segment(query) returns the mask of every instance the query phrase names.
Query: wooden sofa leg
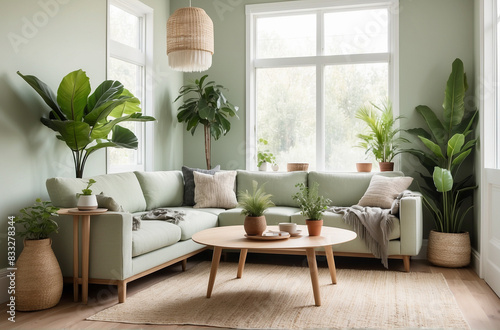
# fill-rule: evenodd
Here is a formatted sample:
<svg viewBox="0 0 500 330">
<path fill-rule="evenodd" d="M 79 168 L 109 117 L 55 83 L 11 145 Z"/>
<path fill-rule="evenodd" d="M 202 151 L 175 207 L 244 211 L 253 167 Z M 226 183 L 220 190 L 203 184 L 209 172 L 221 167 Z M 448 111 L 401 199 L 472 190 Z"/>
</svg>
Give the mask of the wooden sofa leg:
<svg viewBox="0 0 500 330">
<path fill-rule="evenodd" d="M 119 281 L 118 285 L 118 289 L 119 303 L 124 303 L 126 299 L 126 293 L 127 283 L 124 281 Z"/>
<path fill-rule="evenodd" d="M 410 272 L 410 256 L 403 256 L 403 260 L 404 268 L 405 272 Z"/>
<path fill-rule="evenodd" d="M 183 272 L 186 271 L 187 263 L 187 258 L 185 259 L 183 259 L 181 264 L 182 266 L 182 270 Z"/>
</svg>

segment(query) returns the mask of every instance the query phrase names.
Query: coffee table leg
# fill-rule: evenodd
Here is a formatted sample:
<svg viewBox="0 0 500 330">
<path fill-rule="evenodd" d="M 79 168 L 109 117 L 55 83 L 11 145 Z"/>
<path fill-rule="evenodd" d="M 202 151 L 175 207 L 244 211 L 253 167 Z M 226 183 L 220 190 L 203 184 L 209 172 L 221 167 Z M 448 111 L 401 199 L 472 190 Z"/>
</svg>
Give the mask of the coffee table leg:
<svg viewBox="0 0 500 330">
<path fill-rule="evenodd" d="M 240 254 L 239 262 L 238 267 L 237 278 L 241 278 L 244 268 L 248 249 L 241 249 Z"/>
<path fill-rule="evenodd" d="M 336 284 L 337 283 L 336 274 L 336 270 L 333 253 L 332 246 L 325 246 L 325 252 L 327 259 L 329 269 L 332 281 L 332 284 Z"/>
<path fill-rule="evenodd" d="M 311 279 L 313 290 L 314 297 L 316 306 L 321 306 L 320 290 L 319 289 L 318 271 L 317 267 L 315 251 L 314 248 L 307 248 L 306 250 L 309 268 L 310 270 Z"/>
<path fill-rule="evenodd" d="M 222 249 L 221 247 L 214 247 L 214 249 L 211 268 L 210 275 L 207 292 L 207 298 L 210 298 L 214 284 L 216 275 L 220 260 Z"/>
</svg>

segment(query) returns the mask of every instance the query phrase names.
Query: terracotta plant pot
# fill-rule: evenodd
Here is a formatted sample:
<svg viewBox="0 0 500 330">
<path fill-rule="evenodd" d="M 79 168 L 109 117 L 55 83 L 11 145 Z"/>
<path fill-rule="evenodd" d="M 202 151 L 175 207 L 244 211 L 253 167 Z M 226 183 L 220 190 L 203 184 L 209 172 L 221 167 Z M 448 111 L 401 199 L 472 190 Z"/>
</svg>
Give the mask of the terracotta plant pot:
<svg viewBox="0 0 500 330">
<path fill-rule="evenodd" d="M 431 230 L 428 241 L 427 257 L 429 262 L 437 266 L 453 268 L 458 267 L 463 267 L 469 265 L 471 256 L 471 247 L 469 234 L 468 232 L 460 233 L 444 233 Z"/>
<path fill-rule="evenodd" d="M 244 227 L 245 231 L 248 236 L 253 236 L 262 235 L 262 233 L 266 230 L 267 226 L 266 220 L 265 216 L 255 217 L 246 216 L 244 222 Z"/>
<path fill-rule="evenodd" d="M 372 163 L 365 163 L 359 162 L 361 163 L 356 163 L 356 167 L 358 172 L 371 172 L 372 170 Z"/>
<path fill-rule="evenodd" d="M 19 257 L 16 263 L 17 270 L 16 275 L 15 299 L 17 311 L 33 311 L 45 309 L 55 306 L 61 298 L 63 286 L 63 279 L 60 267 L 51 247 L 52 240 L 49 238 L 38 240 L 24 240 L 24 248 Z"/>
<path fill-rule="evenodd" d="M 379 162 L 379 167 L 381 172 L 388 171 L 393 171 L 394 167 L 394 163 L 392 162 Z"/>
<path fill-rule="evenodd" d="M 287 172 L 300 171 L 308 171 L 308 169 L 309 163 L 287 163 Z"/>
<path fill-rule="evenodd" d="M 319 236 L 321 235 L 321 231 L 323 224 L 323 220 L 312 220 L 308 219 L 307 218 L 306 223 L 308 230 L 309 236 Z"/>
</svg>

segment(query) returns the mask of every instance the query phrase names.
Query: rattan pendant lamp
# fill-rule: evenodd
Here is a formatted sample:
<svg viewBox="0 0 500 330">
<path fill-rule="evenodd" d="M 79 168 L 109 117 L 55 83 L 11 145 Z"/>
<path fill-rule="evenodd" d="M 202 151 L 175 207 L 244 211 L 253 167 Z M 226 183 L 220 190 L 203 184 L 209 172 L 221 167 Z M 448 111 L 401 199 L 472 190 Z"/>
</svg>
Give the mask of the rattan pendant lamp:
<svg viewBox="0 0 500 330">
<path fill-rule="evenodd" d="M 212 56 L 214 52 L 214 43 L 213 22 L 202 8 L 191 7 L 191 0 L 190 1 L 190 7 L 177 9 L 170 17 L 167 22 L 167 53 L 170 67 L 175 70 L 186 72 L 203 71 L 209 69 L 212 63 Z"/>
</svg>

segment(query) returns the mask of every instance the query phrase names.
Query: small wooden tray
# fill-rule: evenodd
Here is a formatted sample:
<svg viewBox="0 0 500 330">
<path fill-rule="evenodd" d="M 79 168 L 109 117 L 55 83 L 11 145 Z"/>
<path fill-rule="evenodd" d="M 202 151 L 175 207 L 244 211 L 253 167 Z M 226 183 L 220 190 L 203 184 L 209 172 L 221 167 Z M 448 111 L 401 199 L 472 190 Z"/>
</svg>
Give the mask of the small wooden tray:
<svg viewBox="0 0 500 330">
<path fill-rule="evenodd" d="M 290 236 L 290 234 L 281 236 L 263 236 L 259 235 L 255 236 L 250 236 L 246 234 L 245 233 L 245 237 L 249 238 L 247 239 L 258 240 L 279 240 L 288 239 Z"/>
</svg>

